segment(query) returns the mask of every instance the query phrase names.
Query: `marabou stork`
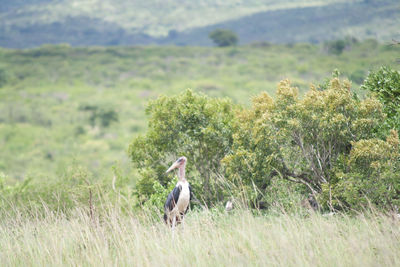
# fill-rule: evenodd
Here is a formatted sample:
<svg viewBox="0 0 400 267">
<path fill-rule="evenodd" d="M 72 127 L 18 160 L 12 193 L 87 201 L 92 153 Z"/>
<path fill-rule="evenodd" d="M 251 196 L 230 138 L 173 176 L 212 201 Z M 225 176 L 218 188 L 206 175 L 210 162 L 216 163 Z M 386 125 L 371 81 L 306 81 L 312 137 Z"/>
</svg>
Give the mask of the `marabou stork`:
<svg viewBox="0 0 400 267">
<path fill-rule="evenodd" d="M 187 161 L 186 157 L 182 156 L 175 162 L 171 166 L 166 172 L 167 173 L 177 168 L 178 168 L 178 177 L 179 179 L 176 186 L 173 190 L 168 196 L 166 202 L 164 206 L 164 221 L 174 229 L 176 224 L 184 221 L 184 215 L 187 211 L 189 207 L 190 200 L 192 199 L 193 195 L 191 188 L 188 182 L 185 178 L 185 168 Z"/>
</svg>

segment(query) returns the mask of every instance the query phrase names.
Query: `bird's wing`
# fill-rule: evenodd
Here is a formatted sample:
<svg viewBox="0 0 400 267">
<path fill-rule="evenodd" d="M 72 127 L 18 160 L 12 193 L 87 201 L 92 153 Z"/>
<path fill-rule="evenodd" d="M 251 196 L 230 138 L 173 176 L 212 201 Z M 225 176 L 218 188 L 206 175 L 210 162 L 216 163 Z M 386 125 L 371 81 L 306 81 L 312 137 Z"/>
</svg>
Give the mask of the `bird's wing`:
<svg viewBox="0 0 400 267">
<path fill-rule="evenodd" d="M 170 212 L 173 209 L 178 201 L 179 197 L 182 187 L 181 185 L 177 186 L 176 186 L 173 190 L 168 196 L 165 205 L 165 209 L 169 210 Z"/>
</svg>

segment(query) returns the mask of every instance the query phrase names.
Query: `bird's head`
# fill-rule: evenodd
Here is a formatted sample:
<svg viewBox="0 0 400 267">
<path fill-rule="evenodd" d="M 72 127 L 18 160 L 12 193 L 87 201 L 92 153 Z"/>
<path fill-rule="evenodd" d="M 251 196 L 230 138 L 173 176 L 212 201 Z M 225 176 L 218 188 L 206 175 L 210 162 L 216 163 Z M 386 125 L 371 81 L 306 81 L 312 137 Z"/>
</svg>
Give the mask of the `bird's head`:
<svg viewBox="0 0 400 267">
<path fill-rule="evenodd" d="M 167 173 L 177 168 L 180 168 L 186 165 L 187 159 L 187 158 L 183 156 L 181 157 L 176 161 L 172 164 L 166 172 Z"/>
</svg>

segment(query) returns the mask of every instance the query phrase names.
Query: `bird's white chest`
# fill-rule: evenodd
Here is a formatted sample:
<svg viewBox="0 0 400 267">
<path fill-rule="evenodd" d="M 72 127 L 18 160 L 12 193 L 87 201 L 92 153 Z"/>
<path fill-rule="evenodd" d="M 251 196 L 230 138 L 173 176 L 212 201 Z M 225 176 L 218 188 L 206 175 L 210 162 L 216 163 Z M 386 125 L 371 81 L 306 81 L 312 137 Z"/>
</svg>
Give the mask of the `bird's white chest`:
<svg viewBox="0 0 400 267">
<path fill-rule="evenodd" d="M 181 191 L 179 195 L 178 202 L 177 200 L 176 206 L 179 212 L 185 212 L 189 204 L 190 199 L 190 195 L 189 184 L 187 181 L 183 182 L 179 181 L 177 184 L 177 186 L 181 186 L 182 187 Z"/>
</svg>

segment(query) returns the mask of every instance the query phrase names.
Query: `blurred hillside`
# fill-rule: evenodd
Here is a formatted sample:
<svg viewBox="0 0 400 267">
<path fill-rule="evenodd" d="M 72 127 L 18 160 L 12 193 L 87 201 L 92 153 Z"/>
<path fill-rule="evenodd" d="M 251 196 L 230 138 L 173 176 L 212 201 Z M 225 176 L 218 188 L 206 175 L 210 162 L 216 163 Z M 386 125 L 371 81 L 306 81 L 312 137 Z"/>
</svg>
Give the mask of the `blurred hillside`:
<svg viewBox="0 0 400 267">
<path fill-rule="evenodd" d="M 353 3 L 350 1 L 345 3 L 332 4 L 312 7 L 296 8 L 262 12 L 241 18 L 201 28 L 194 29 L 171 38 L 167 38 L 165 42 L 186 45 L 212 45 L 207 34 L 213 30 L 219 28 L 230 29 L 239 35 L 243 43 L 249 43 L 261 41 L 266 41 L 274 43 L 290 43 L 303 42 L 318 43 L 326 41 L 344 38 L 346 36 L 352 36 L 362 40 L 371 38 L 386 42 L 400 37 L 400 2 L 396 1 L 368 1 Z"/>
<path fill-rule="evenodd" d="M 374 38 L 384 42 L 399 37 L 400 19 L 400 3 L 396 0 L 324 0 L 284 0 L 280 1 L 268 0 L 237 0 L 233 1 L 211 0 L 194 1 L 174 0 L 125 1 L 119 0 L 18 0 L 12 1 L 0 0 L 0 47 L 21 48 L 33 47 L 48 43 L 68 43 L 75 46 L 96 45 L 131 45 L 162 44 L 185 45 L 211 45 L 207 34 L 215 28 L 228 28 L 238 33 L 242 44 L 258 41 L 267 41 L 276 43 L 299 42 L 318 42 L 340 38 L 350 35 L 359 39 Z"/>
<path fill-rule="evenodd" d="M 146 131 L 147 119 L 144 111 L 148 101 L 162 94 L 171 96 L 189 88 L 214 96 L 231 98 L 237 103 L 248 105 L 251 97 L 264 90 L 273 94 L 279 81 L 288 77 L 303 92 L 313 83 L 321 83 L 336 68 L 353 81 L 353 89 L 357 89 L 370 70 L 376 69 L 383 65 L 398 67 L 399 46 L 382 45 L 372 39 L 362 42 L 349 42 L 343 51 L 336 50 L 336 41 L 330 46 L 305 44 L 283 45 L 273 45 L 262 43 L 256 45 L 227 48 L 187 47 L 112 47 L 72 48 L 68 45 L 44 46 L 35 49 L 19 50 L 0 49 L 0 171 L 17 179 L 40 176 L 51 177 L 65 173 L 65 168 L 77 162 L 86 167 L 97 176 L 109 175 L 113 164 L 129 167 L 126 150 L 134 135 Z"/>
</svg>

